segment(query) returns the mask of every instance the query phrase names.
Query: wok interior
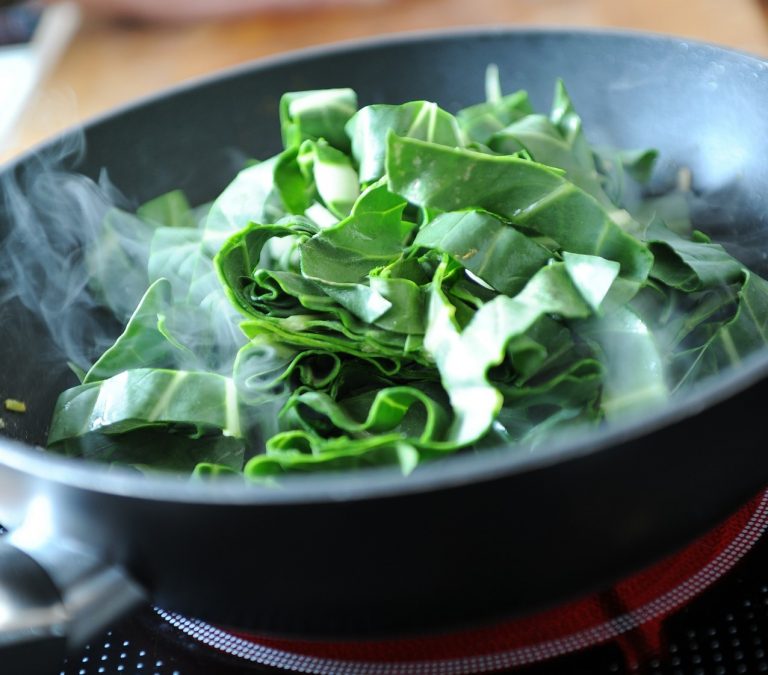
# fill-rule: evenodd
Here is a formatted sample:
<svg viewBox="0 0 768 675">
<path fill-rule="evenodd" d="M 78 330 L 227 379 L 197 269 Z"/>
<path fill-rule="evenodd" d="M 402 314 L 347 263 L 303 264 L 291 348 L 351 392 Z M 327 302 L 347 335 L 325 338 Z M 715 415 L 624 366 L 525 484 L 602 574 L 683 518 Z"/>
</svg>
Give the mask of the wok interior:
<svg viewBox="0 0 768 675">
<path fill-rule="evenodd" d="M 755 271 L 768 276 L 768 128 L 763 114 L 768 97 L 768 69 L 759 61 L 706 46 L 654 38 L 583 33 L 525 32 L 440 37 L 381 45 L 312 55 L 250 68 L 182 90 L 116 114 L 85 128 L 86 155 L 71 162 L 69 168 L 95 178 L 104 167 L 117 188 L 136 204 L 175 188 L 183 188 L 195 204 L 210 200 L 225 186 L 247 157 L 267 157 L 280 149 L 276 105 L 283 90 L 350 86 L 358 92 L 361 104 L 429 99 L 452 111 L 483 99 L 483 72 L 490 62 L 499 66 L 505 91 L 527 88 L 537 109 L 547 110 L 556 78 L 563 77 L 582 117 L 588 138 L 597 145 L 624 148 L 656 147 L 661 158 L 650 190 L 662 192 L 671 186 L 680 167 L 691 169 L 694 193 L 693 222 Z M 44 445 L 51 412 L 59 392 L 77 382 L 59 348 L 58 336 L 41 322 L 36 311 L 11 298 L 0 305 L 0 398 L 19 398 L 27 404 L 26 414 L 2 413 L 5 435 L 32 445 Z M 0 212 L 0 237 L 7 233 L 15 218 L 6 204 Z M 39 165 L 27 157 L 5 171 L 29 172 Z M 53 161 L 57 151 L 54 143 L 40 150 Z M 0 288 L 0 298 L 8 297 L 10 288 Z M 29 247 L 41 245 L 30 237 Z"/>
</svg>

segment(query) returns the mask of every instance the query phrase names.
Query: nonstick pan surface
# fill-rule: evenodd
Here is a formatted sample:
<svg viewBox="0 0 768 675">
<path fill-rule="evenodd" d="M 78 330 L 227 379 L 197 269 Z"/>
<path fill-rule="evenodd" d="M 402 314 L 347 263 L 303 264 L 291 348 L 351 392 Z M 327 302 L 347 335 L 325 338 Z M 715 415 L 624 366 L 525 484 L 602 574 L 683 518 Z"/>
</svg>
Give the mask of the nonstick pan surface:
<svg viewBox="0 0 768 675">
<path fill-rule="evenodd" d="M 595 433 L 561 438 L 531 453 L 504 448 L 427 465 L 406 479 L 388 470 L 301 478 L 274 489 L 232 483 L 191 483 L 172 478 L 147 478 L 46 454 L 30 446 L 44 443 L 50 413 L 58 392 L 70 383 L 56 340 L 23 305 L 11 300 L 0 307 L 0 389 L 26 401 L 30 412 L 12 419 L 0 440 L 0 523 L 43 532 L 45 541 L 77 542 L 111 565 L 118 565 L 160 606 L 210 620 L 276 634 L 311 637 L 398 634 L 472 624 L 541 607 L 595 588 L 666 554 L 716 523 L 768 481 L 763 422 L 768 390 L 768 355 L 760 351 L 744 367 L 705 384 L 653 415 Z M 655 180 L 662 185 L 682 167 L 690 167 L 698 205 L 694 221 L 758 271 L 768 273 L 768 65 L 754 57 L 703 44 L 653 36 L 570 31 L 485 29 L 459 33 L 408 36 L 309 51 L 246 66 L 136 104 L 85 125 L 85 150 L 68 167 L 94 178 L 105 168 L 119 190 L 136 204 L 177 187 L 199 204 L 217 195 L 247 157 L 268 157 L 279 149 L 277 104 L 282 91 L 352 86 L 363 104 L 429 99 L 452 111 L 482 99 L 485 67 L 497 63 L 505 89 L 527 88 L 537 109 L 547 109 L 556 78 L 564 78 L 592 142 L 626 148 L 657 147 L 663 157 Z M 2 169 L 22 175 L 58 152 L 61 143 L 50 143 Z M 8 230 L 11 215 L 0 210 L 0 235 Z"/>
</svg>

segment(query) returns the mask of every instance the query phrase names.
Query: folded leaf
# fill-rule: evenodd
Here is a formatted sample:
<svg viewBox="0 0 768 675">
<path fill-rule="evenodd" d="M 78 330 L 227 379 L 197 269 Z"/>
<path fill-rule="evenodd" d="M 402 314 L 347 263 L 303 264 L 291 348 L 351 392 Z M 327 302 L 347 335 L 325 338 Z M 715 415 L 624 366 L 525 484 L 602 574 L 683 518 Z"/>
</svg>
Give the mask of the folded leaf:
<svg viewBox="0 0 768 675">
<path fill-rule="evenodd" d="M 441 214 L 420 229 L 413 245 L 432 248 L 450 254 L 457 262 L 498 291 L 510 295 L 519 291 L 532 276 L 553 257 L 553 253 L 499 218 L 489 213 L 475 209 Z"/>
<path fill-rule="evenodd" d="M 585 358 L 570 365 L 565 371 L 557 373 L 539 383 L 520 386 L 498 386 L 504 398 L 495 429 L 497 435 L 500 431 L 499 426 L 503 427 L 505 440 L 509 442 L 523 442 L 530 444 L 536 434 L 544 427 L 544 435 L 553 432 L 555 427 L 564 424 L 572 425 L 576 416 L 582 416 L 583 420 L 599 421 L 601 414 L 599 404 L 603 383 L 604 367 L 594 359 Z"/>
<path fill-rule="evenodd" d="M 361 195 L 348 218 L 333 227 L 321 231 L 300 245 L 302 273 L 308 277 L 330 282 L 351 283 L 361 283 L 372 269 L 391 262 L 399 258 L 416 224 L 402 220 L 402 214 L 407 202 L 389 192 L 384 185 L 374 185 Z"/>
<path fill-rule="evenodd" d="M 741 279 L 743 266 L 731 256 L 718 244 L 685 239 L 668 228 L 660 220 L 655 220 L 647 228 L 646 239 L 650 249 L 654 255 L 654 263 L 651 275 L 669 286 L 688 292 L 720 286 L 726 286 Z"/>
<path fill-rule="evenodd" d="M 463 149 L 447 148 L 437 145 L 390 135 L 387 170 L 390 190 L 420 206 L 435 207 L 448 211 L 474 207 L 481 208 L 550 237 L 566 251 L 598 256 L 621 263 L 620 275 L 623 281 L 621 298 L 626 299 L 635 294 L 648 275 L 654 259 L 646 246 L 622 230 L 596 200 L 548 167 L 516 158 L 490 156 Z"/>
<path fill-rule="evenodd" d="M 230 368 L 237 351 L 244 341 L 237 327 L 239 316 L 232 306 L 219 282 L 213 260 L 216 249 L 226 240 L 222 234 L 199 229 L 176 227 L 158 227 L 153 237 L 148 263 L 148 276 L 152 283 L 164 278 L 170 286 L 173 310 L 163 315 L 169 331 L 198 356 L 198 367 L 202 364 L 215 370 Z"/>
<path fill-rule="evenodd" d="M 287 93 L 282 96 L 279 109 L 283 142 L 286 149 L 298 147 L 303 141 L 323 139 L 335 147 L 343 151 L 349 151 L 349 139 L 345 132 L 345 126 L 357 109 L 357 96 L 352 89 L 337 89 L 313 90 Z"/>
<path fill-rule="evenodd" d="M 242 170 L 214 202 L 209 213 L 205 226 L 208 231 L 231 234 L 245 227 L 249 222 L 272 223 L 278 220 L 287 213 L 275 183 L 275 171 L 281 155 L 269 159 Z"/>
<path fill-rule="evenodd" d="M 165 426 L 154 429 L 144 429 L 118 434 L 107 434 L 92 432 L 65 441 L 56 449 L 64 454 L 101 462 L 108 462 L 135 468 L 144 473 L 165 472 L 188 474 L 194 472 L 201 463 L 212 463 L 232 473 L 241 471 L 244 463 L 245 444 L 242 439 L 219 435 L 192 438 L 182 433 L 172 433 Z"/>
<path fill-rule="evenodd" d="M 149 282 L 146 269 L 151 243 L 156 227 L 156 223 L 147 221 L 113 207 L 108 211 L 102 223 L 94 248 L 86 253 L 86 264 L 90 279 L 90 285 L 99 301 L 112 312 L 119 321 L 124 322 L 128 320 L 147 287 Z"/>
<path fill-rule="evenodd" d="M 594 169 L 594 155 L 583 132 L 583 126 L 581 118 L 576 111 L 569 95 L 562 80 L 558 79 L 555 86 L 555 91 L 550 118 L 557 129 L 572 151 L 578 165 L 586 169 Z"/>
<path fill-rule="evenodd" d="M 565 265 L 556 263 L 541 269 L 515 298 L 500 295 L 480 308 L 465 329 L 460 333 L 453 320 L 454 310 L 442 291 L 442 273 L 435 274 L 429 308 L 429 321 L 424 346 L 435 360 L 444 387 L 449 394 L 454 413 L 454 422 L 448 437 L 459 443 L 470 443 L 484 434 L 501 407 L 503 396 L 487 379 L 488 368 L 503 362 L 507 344 L 511 339 L 523 334 L 544 314 L 557 314 L 566 318 L 585 318 L 591 314 L 591 309 L 568 274 Z"/>
<path fill-rule="evenodd" d="M 343 153 L 330 146 L 323 141 L 305 141 L 302 145 L 299 153 L 298 160 L 303 173 L 310 176 L 322 201 L 332 214 L 340 218 L 348 216 L 360 193 L 358 177 L 350 159 Z"/>
<path fill-rule="evenodd" d="M 604 205 L 610 208 L 614 205 L 603 190 L 602 178 L 598 172 L 592 155 L 583 153 L 583 149 L 572 143 L 582 136 L 565 137 L 554 123 L 543 115 L 527 115 L 493 135 L 488 142 L 489 147 L 497 153 L 510 155 L 524 149 L 530 156 L 533 161 L 565 170 L 567 179 L 594 197 Z"/>
<path fill-rule="evenodd" d="M 489 96 L 487 101 L 460 110 L 457 114 L 457 118 L 462 129 L 468 138 L 477 143 L 487 144 L 493 135 L 517 120 L 534 112 L 526 91 L 520 91 L 504 96 L 500 96 L 500 86 L 498 81 L 493 81 L 493 72 L 490 68 L 491 83 L 486 82 Z"/>
<path fill-rule="evenodd" d="M 644 322 L 628 308 L 618 308 L 604 316 L 594 318 L 577 327 L 577 332 L 581 337 L 588 340 L 595 346 L 598 357 L 603 365 L 604 377 L 601 407 L 607 419 L 612 419 L 630 414 L 639 414 L 668 400 L 670 390 L 666 381 L 666 370 L 663 359 L 653 335 Z"/>
<path fill-rule="evenodd" d="M 425 101 L 413 101 L 399 106 L 379 104 L 365 107 L 356 113 L 347 126 L 347 131 L 352 141 L 352 153 L 359 166 L 360 180 L 365 184 L 379 179 L 385 174 L 385 159 L 387 152 L 387 133 L 393 132 L 402 137 L 415 138 L 452 147 L 465 145 L 464 136 L 456 119 L 433 103 Z"/>
<path fill-rule="evenodd" d="M 743 274 L 743 284 L 738 294 L 738 307 L 734 316 L 728 321 L 719 326 L 707 342 L 692 353 L 682 355 L 690 361 L 688 369 L 682 378 L 678 387 L 718 373 L 727 368 L 740 365 L 761 346 L 768 344 L 768 282 L 744 269 Z"/>
<path fill-rule="evenodd" d="M 306 236 L 312 233 L 314 228 L 308 221 L 301 219 L 289 218 L 281 224 L 269 225 L 254 223 L 227 238 L 215 256 L 213 263 L 218 278 L 223 285 L 225 294 L 239 311 L 247 316 L 254 313 L 250 292 L 253 282 L 253 275 L 259 264 L 265 244 L 274 237 L 283 237 L 296 235 Z"/>
<path fill-rule="evenodd" d="M 313 391 L 304 392 L 295 398 L 292 403 L 297 409 L 307 431 L 311 431 L 317 424 L 316 415 L 324 415 L 337 434 L 373 434 L 397 432 L 415 444 L 428 444 L 441 441 L 447 426 L 447 412 L 442 405 L 425 393 L 410 385 L 385 388 L 358 396 L 356 400 L 336 401 L 325 393 Z M 306 411 L 309 419 L 303 419 L 302 410 Z"/>
<path fill-rule="evenodd" d="M 385 434 L 362 438 L 353 438 L 344 436 L 328 439 L 302 431 L 294 431 L 277 434 L 270 439 L 267 450 L 267 454 L 255 456 L 246 463 L 244 473 L 247 478 L 255 480 L 289 471 L 335 471 L 374 466 L 400 465 L 404 474 L 410 473 L 418 461 L 418 451 L 398 434 Z"/>
<path fill-rule="evenodd" d="M 48 444 L 54 446 L 72 438 L 93 432 L 112 434 L 171 425 L 194 429 L 193 436 L 216 429 L 226 436 L 239 437 L 241 432 L 237 397 L 233 379 L 210 373 L 141 368 L 126 371 L 102 381 L 78 386 L 65 391 L 58 399 L 49 433 Z"/>
<path fill-rule="evenodd" d="M 165 320 L 173 311 L 170 283 L 164 279 L 159 279 L 149 287 L 123 332 L 114 343 L 97 361 L 86 374 L 83 380 L 83 384 L 101 381 L 127 370 L 142 368 L 171 368 L 178 367 L 183 359 L 192 356 L 189 349 L 177 341 L 166 330 Z"/>
</svg>

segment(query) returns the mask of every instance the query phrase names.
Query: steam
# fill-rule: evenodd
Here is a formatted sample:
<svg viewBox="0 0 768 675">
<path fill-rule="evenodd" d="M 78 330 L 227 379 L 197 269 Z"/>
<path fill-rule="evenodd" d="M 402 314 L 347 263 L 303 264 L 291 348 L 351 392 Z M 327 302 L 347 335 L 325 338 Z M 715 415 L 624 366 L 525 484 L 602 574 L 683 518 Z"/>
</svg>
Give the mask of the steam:
<svg viewBox="0 0 768 675">
<path fill-rule="evenodd" d="M 111 183 L 105 170 L 96 181 L 74 171 L 85 151 L 83 133 L 75 133 L 4 175 L 0 189 L 7 230 L 0 234 L 0 307 L 17 299 L 44 324 L 59 353 L 35 355 L 49 360 L 51 368 L 66 362 L 84 372 L 112 345 L 153 281 L 165 276 L 171 295 L 162 304 L 144 311 L 145 328 L 152 330 L 153 313 L 163 329 L 157 352 L 141 353 L 148 366 L 229 373 L 237 350 L 246 341 L 239 328 L 240 316 L 225 296 L 211 261 L 216 242 L 201 226 L 208 214 L 205 207 L 192 210 L 184 227 L 167 227 L 153 216 L 135 214 L 136 208 Z M 154 270 L 150 253 L 159 261 Z"/>
<path fill-rule="evenodd" d="M 21 167 L 4 173 L 0 187 L 2 203 L 8 228 L 0 237 L 0 305 L 18 300 L 44 323 L 58 348 L 68 361 L 81 368 L 87 368 L 114 339 L 119 328 L 101 308 L 89 283 L 91 273 L 86 253 L 99 237 L 106 214 L 124 200 L 104 173 L 98 182 L 65 168 L 77 163 L 84 151 L 83 133 L 73 133 L 63 139 L 52 149 L 31 158 Z M 61 363 L 61 354 L 36 354 L 35 358 L 44 358 Z"/>
</svg>

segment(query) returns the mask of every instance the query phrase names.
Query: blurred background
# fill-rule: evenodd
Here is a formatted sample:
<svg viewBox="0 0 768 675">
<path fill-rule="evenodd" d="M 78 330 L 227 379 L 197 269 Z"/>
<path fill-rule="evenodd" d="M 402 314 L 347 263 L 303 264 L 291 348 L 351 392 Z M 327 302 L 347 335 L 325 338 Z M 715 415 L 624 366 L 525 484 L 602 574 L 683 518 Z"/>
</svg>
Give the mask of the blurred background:
<svg viewBox="0 0 768 675">
<path fill-rule="evenodd" d="M 92 0 L 15 4 L 0 0 L 0 160 L 5 160 L 58 131 L 115 106 L 206 73 L 254 59 L 313 45 L 399 32 L 479 25 L 548 25 L 617 28 L 659 32 L 719 43 L 768 57 L 768 0 L 515 0 L 163 0 Z"/>
</svg>

